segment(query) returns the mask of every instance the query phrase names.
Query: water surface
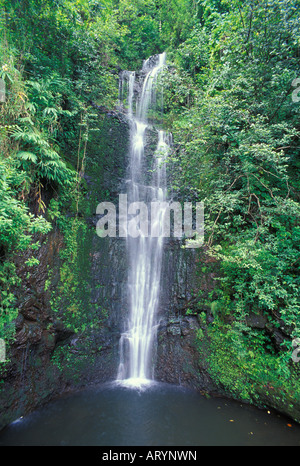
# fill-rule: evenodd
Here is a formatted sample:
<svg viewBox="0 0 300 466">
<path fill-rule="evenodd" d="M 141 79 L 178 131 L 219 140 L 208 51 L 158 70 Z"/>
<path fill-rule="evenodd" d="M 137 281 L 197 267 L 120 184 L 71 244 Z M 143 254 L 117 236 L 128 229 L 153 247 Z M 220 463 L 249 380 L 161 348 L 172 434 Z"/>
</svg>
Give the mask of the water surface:
<svg viewBox="0 0 300 466">
<path fill-rule="evenodd" d="M 194 392 L 174 386 L 156 383 L 141 390 L 115 385 L 106 385 L 63 397 L 28 416 L 15 422 L 0 433 L 0 446 L 151 446 L 300 446 L 300 426 L 276 414 L 219 398 L 207 398 Z"/>
</svg>

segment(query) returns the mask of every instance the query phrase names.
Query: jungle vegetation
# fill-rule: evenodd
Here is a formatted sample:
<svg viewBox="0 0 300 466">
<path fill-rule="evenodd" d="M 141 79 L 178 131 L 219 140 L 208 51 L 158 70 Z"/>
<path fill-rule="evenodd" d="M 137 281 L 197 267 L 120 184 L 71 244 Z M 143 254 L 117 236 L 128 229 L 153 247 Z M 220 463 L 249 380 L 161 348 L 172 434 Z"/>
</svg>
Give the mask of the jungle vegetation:
<svg viewBox="0 0 300 466">
<path fill-rule="evenodd" d="M 141 69 L 143 60 L 154 54 L 167 51 L 168 66 L 161 79 L 164 92 L 164 126 L 173 133 L 174 146 L 170 159 L 172 170 L 172 190 L 182 199 L 195 201 L 201 199 L 205 204 L 205 253 L 219 264 L 218 284 L 208 300 L 214 320 L 199 332 L 199 358 L 204 342 L 211 347 L 210 369 L 213 377 L 241 397 L 249 398 L 253 384 L 285 386 L 287 392 L 299 397 L 297 364 L 292 359 L 293 339 L 300 337 L 299 265 L 300 253 L 300 154 L 299 150 L 300 78 L 300 45 L 299 0 L 83 0 L 0 0 L 0 77 L 5 84 L 5 101 L 0 104 L 0 337 L 7 338 L 7 330 L 17 316 L 14 291 L 19 281 L 12 257 L 22 251 L 39 249 L 38 234 L 45 234 L 62 220 L 66 212 L 73 212 L 75 223 L 84 187 L 80 173 L 84 172 L 94 109 L 91 102 L 106 109 L 115 109 L 118 98 L 118 80 L 120 69 Z M 262 329 L 248 324 L 254 314 L 268 321 Z M 281 337 L 274 340 L 277 329 Z"/>
</svg>

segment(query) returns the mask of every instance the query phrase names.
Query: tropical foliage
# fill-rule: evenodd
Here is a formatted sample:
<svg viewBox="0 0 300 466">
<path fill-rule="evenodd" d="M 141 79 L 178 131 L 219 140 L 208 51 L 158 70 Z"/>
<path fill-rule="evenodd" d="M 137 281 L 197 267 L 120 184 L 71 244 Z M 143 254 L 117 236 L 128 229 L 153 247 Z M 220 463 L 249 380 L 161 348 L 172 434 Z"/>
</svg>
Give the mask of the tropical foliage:
<svg viewBox="0 0 300 466">
<path fill-rule="evenodd" d="M 300 331 L 299 270 L 300 247 L 299 224 L 299 105 L 293 97 L 293 83 L 299 74 L 299 48 L 300 30 L 297 15 L 298 1 L 277 2 L 278 1 L 202 2 L 201 22 L 194 27 L 189 36 L 173 54 L 174 69 L 164 77 L 165 85 L 166 124 L 171 126 L 178 146 L 172 160 L 174 168 L 173 188 L 185 198 L 204 200 L 206 210 L 205 219 L 207 254 L 213 256 L 220 264 L 219 284 L 211 295 L 209 303 L 216 319 L 208 333 L 217 345 L 216 335 L 220 335 L 220 343 L 227 354 L 235 353 L 235 371 L 246 372 L 247 357 L 239 367 L 239 356 L 251 353 L 252 376 L 255 365 L 274 375 L 274 364 L 290 374 L 289 370 L 296 367 L 291 360 L 292 339 L 298 337 Z M 236 374 L 230 372 L 230 364 L 226 364 L 214 348 L 215 360 L 211 365 L 216 378 L 227 371 L 226 386 L 230 386 L 229 380 L 236 380 Z M 253 314 L 266 319 L 267 324 L 259 331 L 253 331 L 247 324 Z M 270 353 L 275 357 L 270 369 Z M 274 340 L 274 334 L 280 335 L 280 339 Z"/>
<path fill-rule="evenodd" d="M 300 77 L 299 61 L 300 53 L 299 0 L 111 0 L 0 0 L 0 76 L 6 86 L 6 101 L 0 104 L 0 269 L 0 338 L 5 325 L 16 317 L 14 290 L 18 282 L 13 261 L 14 254 L 30 248 L 38 248 L 39 235 L 47 233 L 67 211 L 76 218 L 84 185 L 82 180 L 91 130 L 94 123 L 94 105 L 106 110 L 115 108 L 118 97 L 118 74 L 121 69 L 140 69 L 143 59 L 167 49 L 169 65 L 162 77 L 164 92 L 164 124 L 174 135 L 174 149 L 170 159 L 173 192 L 178 198 L 195 201 L 201 199 L 205 204 L 205 253 L 219 262 L 218 285 L 207 301 L 216 320 L 204 330 L 209 340 L 230 347 L 233 354 L 245 354 L 244 363 L 232 368 L 233 375 L 241 372 L 259 381 L 267 367 L 278 377 L 294 368 L 290 358 L 292 339 L 300 336 L 299 264 L 300 250 L 299 165 L 299 122 L 300 102 L 292 98 L 295 94 L 294 80 Z M 219 353 L 211 350 L 211 373 L 231 389 Z M 261 331 L 253 330 L 248 324 L 251 314 L 266 318 L 268 323 Z M 274 327 L 283 335 L 281 348 L 271 337 Z M 258 372 L 262 359 L 267 366 Z"/>
</svg>

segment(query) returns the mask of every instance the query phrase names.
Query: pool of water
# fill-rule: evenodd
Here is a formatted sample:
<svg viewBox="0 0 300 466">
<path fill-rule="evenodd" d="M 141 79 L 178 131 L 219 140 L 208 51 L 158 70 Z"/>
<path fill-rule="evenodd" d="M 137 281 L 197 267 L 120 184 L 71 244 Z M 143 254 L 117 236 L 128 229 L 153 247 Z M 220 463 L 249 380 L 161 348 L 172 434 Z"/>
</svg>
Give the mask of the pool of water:
<svg viewBox="0 0 300 466">
<path fill-rule="evenodd" d="M 194 392 L 174 386 L 157 383 L 140 389 L 115 385 L 104 385 L 95 389 L 90 389 L 60 398 L 32 414 L 13 423 L 0 432 L 0 446 L 151 446 L 296 446 L 300 446 L 300 426 L 277 414 L 220 398 L 207 398 Z"/>
</svg>

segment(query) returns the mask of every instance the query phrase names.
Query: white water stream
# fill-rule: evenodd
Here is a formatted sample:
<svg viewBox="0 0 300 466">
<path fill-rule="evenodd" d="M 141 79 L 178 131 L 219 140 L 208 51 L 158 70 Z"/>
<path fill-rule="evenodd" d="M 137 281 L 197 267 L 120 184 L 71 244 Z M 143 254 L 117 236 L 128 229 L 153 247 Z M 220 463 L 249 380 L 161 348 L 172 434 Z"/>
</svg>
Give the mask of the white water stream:
<svg viewBox="0 0 300 466">
<path fill-rule="evenodd" d="M 151 225 L 151 229 L 159 233 L 153 238 L 149 233 L 141 228 L 136 233 L 136 237 L 132 234 L 128 236 L 127 241 L 129 260 L 128 282 L 130 301 L 130 311 L 127 326 L 120 340 L 120 362 L 117 379 L 127 385 L 138 386 L 151 383 L 153 379 L 153 357 L 157 326 L 157 311 L 159 303 L 163 247 L 164 241 L 162 233 L 163 216 L 165 212 L 163 205 L 155 215 L 157 225 Z M 166 169 L 164 161 L 169 148 L 170 136 L 162 130 L 157 130 L 157 146 L 154 152 L 151 170 L 152 174 L 150 182 L 145 180 L 147 175 L 145 151 L 147 130 L 153 128 L 149 123 L 149 110 L 156 107 L 157 95 L 156 85 L 158 76 L 165 65 L 166 55 L 163 53 L 144 62 L 143 70 L 145 74 L 141 91 L 136 103 L 136 111 L 133 110 L 134 104 L 134 89 L 136 77 L 135 72 L 124 72 L 122 76 L 121 89 L 127 86 L 127 113 L 131 129 L 130 166 L 130 180 L 128 180 L 128 199 L 130 203 L 141 202 L 149 204 L 153 201 L 166 201 Z"/>
</svg>

